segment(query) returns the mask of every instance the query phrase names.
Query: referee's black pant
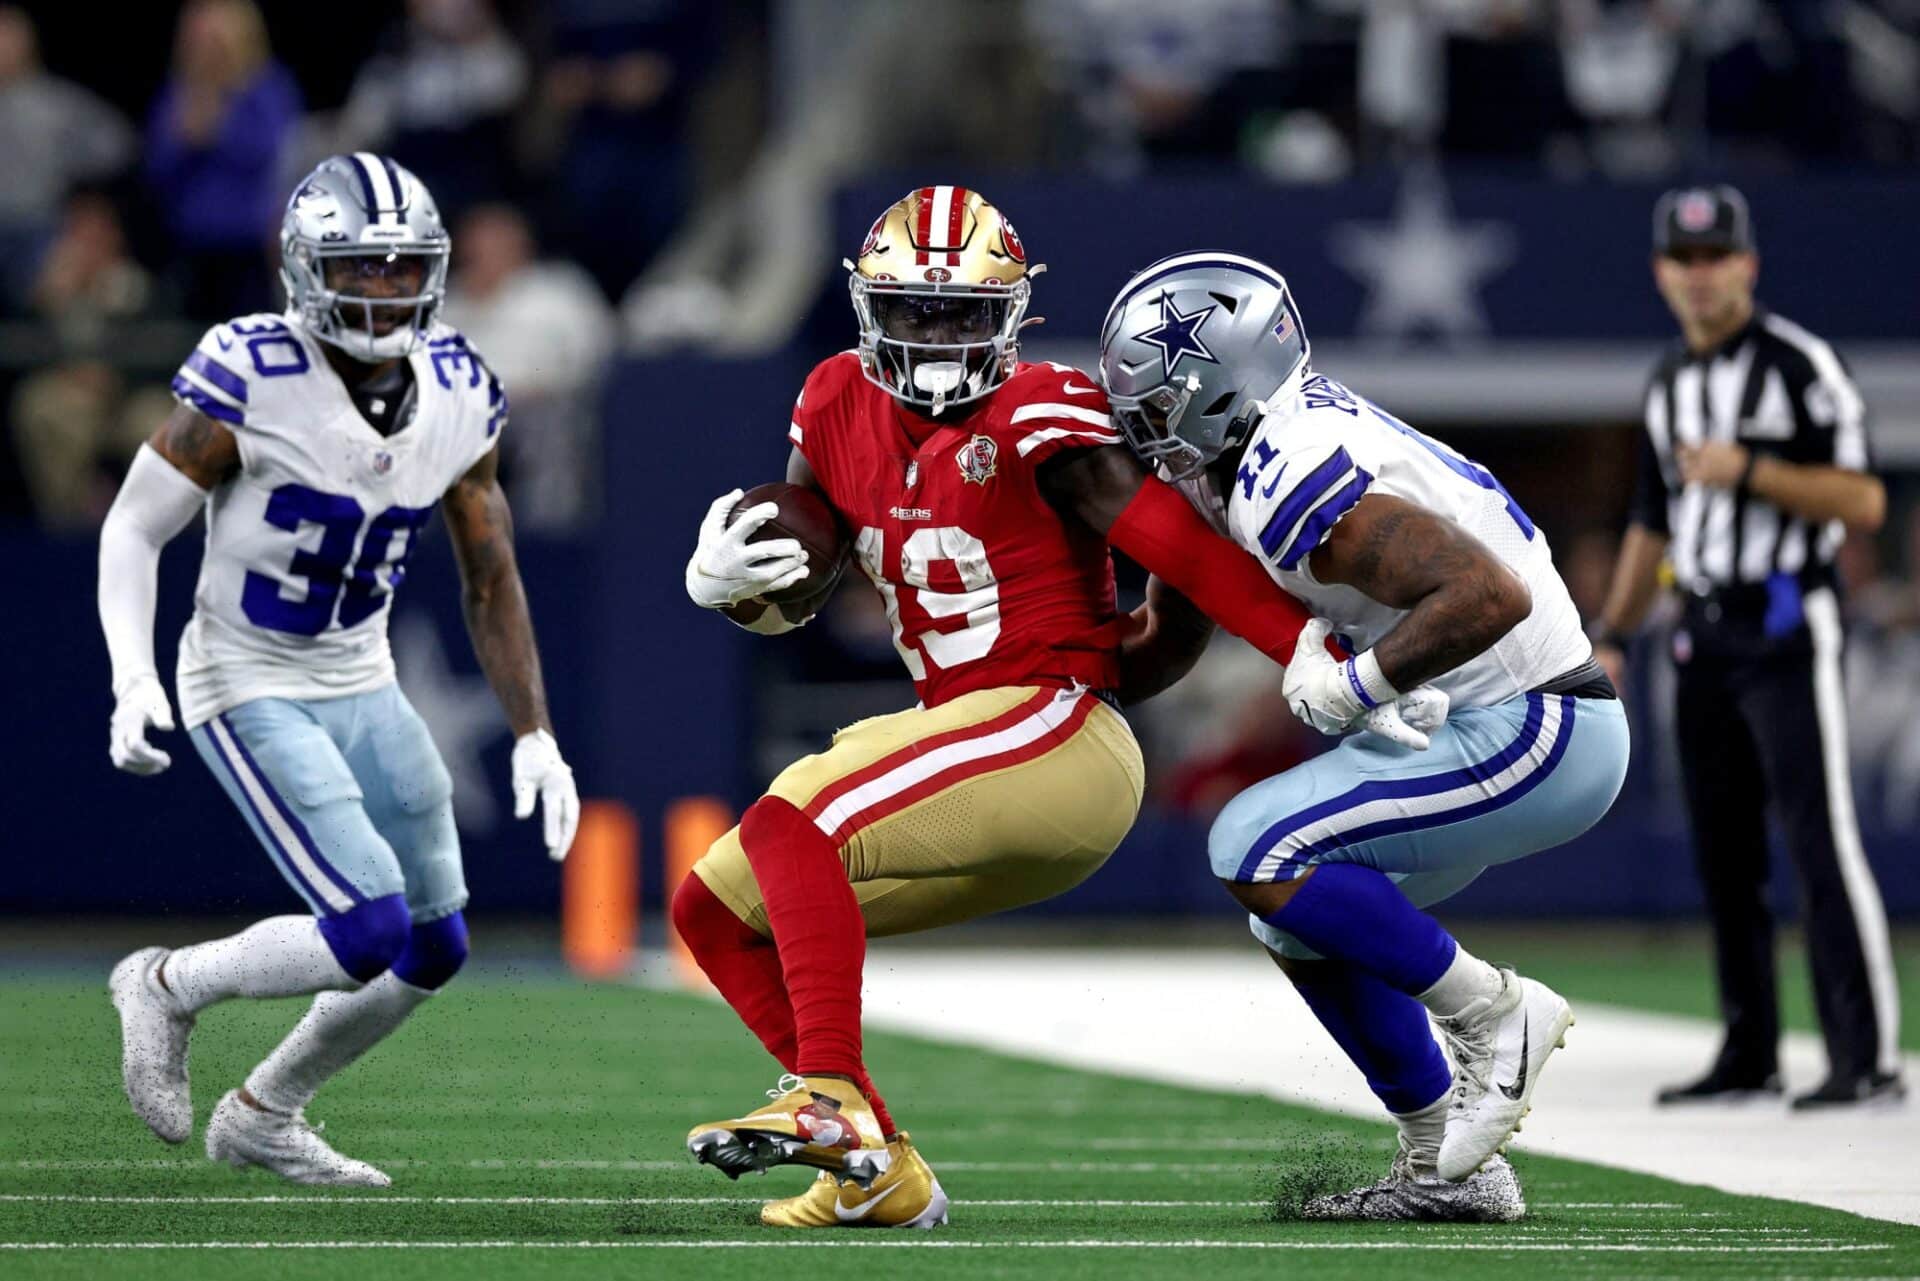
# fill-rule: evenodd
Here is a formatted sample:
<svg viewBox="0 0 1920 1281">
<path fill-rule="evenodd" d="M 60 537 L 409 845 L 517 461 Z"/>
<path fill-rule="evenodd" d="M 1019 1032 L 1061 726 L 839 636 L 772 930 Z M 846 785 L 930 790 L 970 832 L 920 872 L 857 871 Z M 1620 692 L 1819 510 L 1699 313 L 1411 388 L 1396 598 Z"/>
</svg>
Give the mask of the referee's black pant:
<svg viewBox="0 0 1920 1281">
<path fill-rule="evenodd" d="M 1779 1032 L 1765 811 L 1771 801 L 1796 869 L 1819 1019 L 1834 1075 L 1853 1076 L 1897 1069 L 1897 996 L 1884 908 L 1861 842 L 1851 793 L 1840 670 L 1841 626 L 1831 591 L 1809 592 L 1804 641 L 1763 654 L 1730 655 L 1703 644 L 1699 627 L 1691 628 L 1695 653 L 1678 667 L 1677 732 L 1698 861 L 1713 927 L 1717 973 L 1727 1036 L 1720 1063 L 1742 1074 L 1764 1075 L 1776 1069 Z"/>
</svg>

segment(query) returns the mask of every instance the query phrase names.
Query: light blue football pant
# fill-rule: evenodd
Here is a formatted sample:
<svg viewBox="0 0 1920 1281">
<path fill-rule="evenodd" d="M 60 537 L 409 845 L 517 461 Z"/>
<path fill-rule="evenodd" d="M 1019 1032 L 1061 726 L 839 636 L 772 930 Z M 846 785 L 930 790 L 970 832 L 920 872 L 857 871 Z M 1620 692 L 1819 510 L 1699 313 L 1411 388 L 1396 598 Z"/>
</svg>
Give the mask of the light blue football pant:
<svg viewBox="0 0 1920 1281">
<path fill-rule="evenodd" d="M 324 700 L 257 699 L 234 707 L 190 731 L 193 744 L 245 818 L 280 873 L 318 915 L 336 915 L 383 896 L 403 893 L 414 923 L 443 919 L 465 905 L 468 896 L 451 804 L 452 781 L 424 723 L 395 683 L 365 694 Z"/>
<path fill-rule="evenodd" d="M 1596 823 L 1612 805 L 1624 779 L 1630 752 L 1626 717 L 1619 701 L 1529 693 L 1498 705 L 1457 710 L 1433 736 L 1428 751 L 1415 751 L 1368 733 L 1353 734 L 1327 753 L 1241 792 L 1218 816 L 1209 835 L 1209 856 L 1215 875 L 1243 883 L 1291 880 L 1319 863 L 1350 862 L 1385 872 L 1416 907 L 1425 907 L 1456 894 L 1486 868 L 1570 841 Z M 1254 936 L 1286 957 L 1314 960 L 1317 955 L 1283 931 L 1251 917 Z"/>
</svg>

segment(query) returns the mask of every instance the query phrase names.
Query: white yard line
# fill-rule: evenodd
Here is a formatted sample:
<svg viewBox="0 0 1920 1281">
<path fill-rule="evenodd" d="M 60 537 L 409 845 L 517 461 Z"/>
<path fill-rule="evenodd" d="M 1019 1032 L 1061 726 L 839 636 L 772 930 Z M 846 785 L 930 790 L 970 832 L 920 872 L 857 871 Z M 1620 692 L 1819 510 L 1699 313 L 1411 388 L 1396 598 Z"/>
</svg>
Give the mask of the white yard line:
<svg viewBox="0 0 1920 1281">
<path fill-rule="evenodd" d="M 244 1251 L 331 1250 L 458 1250 L 845 1249 L 954 1249 L 958 1250 L 1049 1249 L 1322 1251 L 1423 1251 L 1679 1254 L 1789 1255 L 1793 1254 L 1889 1251 L 1890 1244 L 1739 1244 L 1707 1245 L 1592 1241 L 1479 1242 L 1450 1239 L 1443 1242 L 1404 1240 L 1365 1242 L 1317 1241 L 1145 1241 L 1124 1239 L 1037 1240 L 985 1242 L 918 1236 L 903 1238 L 691 1240 L 469 1241 L 236 1241 L 0 1242 L 0 1251 L 227 1250 Z"/>
<path fill-rule="evenodd" d="M 1383 1114 L 1357 1074 L 1288 986 L 1249 944 L 1247 951 L 1088 949 L 1069 952 L 893 949 L 874 947 L 867 965 L 866 1011 L 870 1024 L 1068 1065 L 1199 1087 L 1253 1093 L 1380 1120 Z M 1920 1106 L 1802 1116 L 1775 1105 L 1737 1109 L 1656 1109 L 1650 1100 L 1659 1086 L 1704 1070 L 1718 1048 L 1721 1030 L 1715 1023 L 1579 1002 L 1577 1024 L 1542 1076 L 1520 1145 L 1527 1150 L 1636 1170 L 1740 1193 L 1804 1201 L 1898 1222 L 1920 1225 Z M 1786 1038 L 1783 1067 L 1792 1086 L 1808 1088 L 1823 1075 L 1824 1056 L 1816 1038 L 1796 1033 Z M 1920 1055 L 1903 1056 L 1908 1079 L 1920 1084 Z"/>
</svg>

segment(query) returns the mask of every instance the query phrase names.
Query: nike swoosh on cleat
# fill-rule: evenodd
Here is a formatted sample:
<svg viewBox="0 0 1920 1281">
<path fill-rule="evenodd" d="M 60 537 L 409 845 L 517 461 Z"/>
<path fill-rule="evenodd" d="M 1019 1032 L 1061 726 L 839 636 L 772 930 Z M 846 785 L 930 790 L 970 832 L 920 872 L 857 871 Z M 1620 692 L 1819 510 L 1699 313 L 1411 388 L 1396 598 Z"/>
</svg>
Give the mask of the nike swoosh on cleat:
<svg viewBox="0 0 1920 1281">
<path fill-rule="evenodd" d="M 1520 1061 L 1513 1083 L 1499 1086 L 1501 1093 L 1511 1101 L 1519 1101 L 1523 1095 L 1528 1072 L 1528 1054 L 1530 1023 L 1530 1013 L 1523 1016 L 1523 1028 Z"/>
<path fill-rule="evenodd" d="M 845 1223 L 857 1222 L 866 1219 L 878 1205 L 902 1187 L 904 1183 L 896 1182 L 893 1186 L 873 1197 L 860 1206 L 850 1211 L 836 1200 L 835 1205 L 836 1220 Z"/>
</svg>

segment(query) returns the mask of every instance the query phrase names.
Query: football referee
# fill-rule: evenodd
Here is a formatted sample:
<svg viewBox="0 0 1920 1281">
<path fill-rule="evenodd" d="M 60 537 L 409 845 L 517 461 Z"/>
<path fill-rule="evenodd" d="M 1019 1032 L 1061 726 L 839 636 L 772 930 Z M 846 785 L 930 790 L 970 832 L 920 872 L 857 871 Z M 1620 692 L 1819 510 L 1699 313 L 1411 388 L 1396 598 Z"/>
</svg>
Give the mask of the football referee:
<svg viewBox="0 0 1920 1281">
<path fill-rule="evenodd" d="M 1738 190 L 1720 186 L 1669 191 L 1655 206 L 1653 275 L 1683 337 L 1661 360 L 1647 388 L 1637 485 L 1627 530 L 1594 640 L 1598 657 L 1620 684 L 1624 645 L 1647 614 L 1667 558 L 1685 611 L 1672 643 L 1678 676 L 1676 723 L 1685 788 L 1712 928 L 1726 1040 L 1704 1077 L 1660 1091 L 1662 1104 L 1779 1096 L 1777 1008 L 1765 806 L 1770 802 L 1797 870 L 1817 1007 L 1829 1061 L 1828 1079 L 1791 1102 L 1797 1110 L 1899 1099 L 1897 997 L 1885 912 L 1857 827 L 1850 781 L 1834 557 L 1848 530 L 1873 532 L 1885 518 L 1885 489 L 1869 469 L 1865 406 L 1845 367 L 1826 342 L 1754 302 L 1758 263 L 1749 208 Z"/>
</svg>

